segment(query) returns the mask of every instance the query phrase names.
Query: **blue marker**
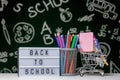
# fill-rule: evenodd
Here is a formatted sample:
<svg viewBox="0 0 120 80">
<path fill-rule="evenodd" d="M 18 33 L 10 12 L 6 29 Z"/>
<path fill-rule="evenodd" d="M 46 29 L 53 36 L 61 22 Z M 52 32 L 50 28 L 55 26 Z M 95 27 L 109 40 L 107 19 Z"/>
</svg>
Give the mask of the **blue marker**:
<svg viewBox="0 0 120 80">
<path fill-rule="evenodd" d="M 67 54 L 65 50 L 64 60 L 63 69 L 64 73 L 66 70 L 65 71 L 66 67 L 65 69 L 66 65 L 65 67 L 66 63 L 66 60 Z M 69 33 L 68 31 L 66 38 L 66 43 L 65 48 L 69 47 L 68 46 L 68 43 Z"/>
<path fill-rule="evenodd" d="M 64 67 L 63 69 L 64 65 L 64 51 L 62 51 L 61 54 L 61 71 L 63 74 L 64 71 Z M 62 35 L 61 35 L 62 47 L 63 48 L 65 48 L 64 36 Z"/>
<path fill-rule="evenodd" d="M 55 33 L 55 37 L 59 48 L 60 48 L 60 43 L 58 38 Z"/>
<path fill-rule="evenodd" d="M 78 35 L 76 41 L 74 48 L 75 47 L 76 48 L 78 40 L 79 40 L 78 37 Z"/>
<path fill-rule="evenodd" d="M 96 47 L 99 49 L 97 50 L 101 50 L 100 45 L 98 39 L 96 39 Z"/>
</svg>

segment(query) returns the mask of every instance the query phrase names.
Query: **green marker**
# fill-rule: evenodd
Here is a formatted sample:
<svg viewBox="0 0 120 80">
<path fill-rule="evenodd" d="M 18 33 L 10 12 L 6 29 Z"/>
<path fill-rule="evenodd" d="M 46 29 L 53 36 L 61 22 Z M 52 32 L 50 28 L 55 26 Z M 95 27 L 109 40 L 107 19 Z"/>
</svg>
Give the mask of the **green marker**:
<svg viewBox="0 0 120 80">
<path fill-rule="evenodd" d="M 71 48 L 75 48 L 75 44 L 77 39 L 77 36 L 75 35 L 72 42 Z M 70 63 L 72 60 L 72 56 L 74 52 L 70 52 Z"/>
<path fill-rule="evenodd" d="M 72 42 L 71 48 L 75 48 L 75 44 L 77 37 L 76 35 L 75 35 Z"/>
</svg>

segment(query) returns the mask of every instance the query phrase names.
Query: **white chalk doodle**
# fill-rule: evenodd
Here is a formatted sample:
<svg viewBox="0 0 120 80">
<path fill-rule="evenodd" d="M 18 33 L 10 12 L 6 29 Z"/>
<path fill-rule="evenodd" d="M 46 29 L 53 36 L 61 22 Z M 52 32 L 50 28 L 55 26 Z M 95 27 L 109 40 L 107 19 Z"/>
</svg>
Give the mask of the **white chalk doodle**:
<svg viewBox="0 0 120 80">
<path fill-rule="evenodd" d="M 18 58 L 18 51 L 13 51 L 15 52 L 10 52 L 9 54 L 9 58 L 10 57 Z"/>
<path fill-rule="evenodd" d="M 2 58 L 1 60 L 0 58 L 0 63 L 5 63 L 9 60 L 6 58 Z"/>
<path fill-rule="evenodd" d="M 106 29 L 109 27 L 107 24 L 102 24 L 100 31 L 97 35 L 100 37 L 106 37 L 109 33 L 110 35 L 110 39 L 113 40 L 120 41 L 119 28 L 114 28 L 111 30 Z"/>
<path fill-rule="evenodd" d="M 115 40 L 114 39 L 118 41 L 120 41 L 119 30 L 119 28 L 115 28 L 114 27 L 113 32 L 111 36 L 111 40 Z"/>
<path fill-rule="evenodd" d="M 59 29 L 59 26 L 56 30 L 56 33 L 62 33 L 63 31 L 61 26 Z"/>
<path fill-rule="evenodd" d="M 7 68 L 2 68 L 4 69 L 1 69 L 0 73 L 12 73 L 12 71 L 11 70 Z"/>
<path fill-rule="evenodd" d="M 3 62 L 3 60 L 7 61 L 3 58 L 5 58 L 11 57 L 18 58 L 18 51 L 11 52 L 3 51 L 5 52 L 0 52 L 0 58 Z"/>
<path fill-rule="evenodd" d="M 42 30 L 40 34 L 42 35 L 45 31 L 48 31 L 51 35 L 52 33 L 52 32 L 46 21 L 43 23 L 43 25 Z"/>
<path fill-rule="evenodd" d="M 79 17 L 78 20 L 80 22 L 87 21 L 88 22 L 92 21 L 95 14 L 90 14 L 92 15 L 86 15 L 82 17 Z"/>
<path fill-rule="evenodd" d="M 15 36 L 14 37 L 15 42 L 20 43 L 27 43 L 33 40 L 34 36 L 35 36 L 35 32 L 34 28 L 31 24 L 24 22 L 20 22 L 18 23 L 14 26 L 13 31 Z"/>
<path fill-rule="evenodd" d="M 5 52 L 0 52 L 0 59 L 3 58 L 8 57 L 8 52 L 4 51 Z"/>
<path fill-rule="evenodd" d="M 90 31 L 89 26 L 86 26 L 86 30 L 84 31 L 89 32 L 91 32 L 91 29 Z"/>
<path fill-rule="evenodd" d="M 106 34 L 107 30 L 106 30 L 108 26 L 106 23 L 104 26 L 104 24 L 101 26 L 100 33 L 96 34 L 100 37 L 106 37 Z"/>
<path fill-rule="evenodd" d="M 50 34 L 47 34 L 43 35 L 43 38 L 44 44 L 49 45 L 53 43 L 54 41 L 52 37 L 51 38 Z"/>
<path fill-rule="evenodd" d="M 14 54 L 14 58 L 18 58 L 18 51 L 15 51 Z"/>
<path fill-rule="evenodd" d="M 0 63 L 6 63 L 8 61 L 7 56 L 8 58 L 8 54 L 5 50 L 4 52 L 0 52 Z"/>
<path fill-rule="evenodd" d="M 80 32 L 91 32 L 91 29 L 89 29 L 89 25 L 88 27 L 87 25 L 85 30 L 81 30 Z"/>
<path fill-rule="evenodd" d="M 111 51 L 111 49 L 110 45 L 105 42 L 99 42 L 101 49 L 104 55 L 105 54 L 106 56 L 110 56 L 109 55 Z"/>
<path fill-rule="evenodd" d="M 8 32 L 7 28 L 5 24 L 5 19 L 2 19 L 1 22 L 3 30 L 4 35 L 6 40 L 9 45 L 11 45 L 11 41 L 10 36 Z"/>
<path fill-rule="evenodd" d="M 12 51 L 10 54 L 9 52 L 9 57 L 13 57 L 14 55 L 14 53 Z"/>
<path fill-rule="evenodd" d="M 119 28 L 114 28 L 113 33 L 113 35 L 119 35 Z"/>
<path fill-rule="evenodd" d="M 104 0 L 87 0 L 86 5 L 89 11 L 94 11 L 94 10 L 98 12 L 103 14 L 103 18 L 106 19 L 110 18 L 112 20 L 116 20 L 118 16 L 118 14 L 114 11 L 116 10 L 116 6 L 113 4 Z"/>
<path fill-rule="evenodd" d="M 69 30 L 69 34 L 70 33 L 72 34 L 77 33 L 77 28 L 70 28 Z"/>
<path fill-rule="evenodd" d="M 120 20 L 118 20 L 119 25 L 120 24 Z"/>
<path fill-rule="evenodd" d="M 17 72 L 17 67 L 15 66 L 13 66 L 12 69 L 13 72 Z"/>
<path fill-rule="evenodd" d="M 120 70 L 118 66 L 111 60 L 110 63 L 110 73 L 120 73 Z"/>
<path fill-rule="evenodd" d="M 4 5 L 7 6 L 8 5 L 8 1 L 6 0 L 0 0 L 1 1 L 0 4 L 1 2 L 0 6 L 1 4 L 0 8 L 0 12 L 2 12 L 4 9 Z"/>
<path fill-rule="evenodd" d="M 43 38 L 44 44 L 49 45 L 53 43 L 54 41 L 52 37 L 49 35 L 53 33 L 52 32 L 46 21 L 44 21 L 41 33 L 39 34 L 43 35 Z"/>
<path fill-rule="evenodd" d="M 52 0 L 48 0 L 48 2 L 47 2 L 44 0 L 43 1 L 43 3 L 47 11 L 49 11 L 49 7 L 47 6 L 51 6 L 53 8 L 62 6 L 63 3 L 68 3 L 70 1 L 68 0 L 58 0 L 60 1 Z"/>
<path fill-rule="evenodd" d="M 71 0 L 56 0 L 58 1 L 54 0 L 46 0 L 48 1 L 42 0 L 42 2 L 40 3 L 36 3 L 35 6 L 30 6 L 28 9 L 29 16 L 28 14 L 29 18 L 33 18 L 37 16 L 39 14 L 41 14 L 45 12 L 45 11 L 49 11 L 51 7 L 52 9 L 55 8 L 62 6 L 64 4 L 69 2 Z"/>
<path fill-rule="evenodd" d="M 21 7 L 23 7 L 23 4 L 21 3 L 17 3 L 16 7 L 13 7 L 13 11 L 16 12 L 20 12 L 21 11 Z"/>
<path fill-rule="evenodd" d="M 70 22 L 72 19 L 72 14 L 69 10 L 68 12 L 69 8 L 63 9 L 64 8 L 59 8 L 60 14 L 60 18 L 62 21 L 66 23 L 66 22 Z"/>
<path fill-rule="evenodd" d="M 18 51 L 10 52 L 8 52 L 4 51 L 6 52 L 1 52 L 0 55 L 1 53 L 0 57 L 1 55 L 3 59 L 5 57 L 12 57 L 17 58 L 18 56 Z M 3 56 L 4 54 L 4 57 Z"/>
<path fill-rule="evenodd" d="M 117 36 L 116 40 L 120 42 L 120 36 Z"/>
<path fill-rule="evenodd" d="M 108 32 L 109 35 L 111 32 L 111 30 L 106 31 Z"/>
</svg>

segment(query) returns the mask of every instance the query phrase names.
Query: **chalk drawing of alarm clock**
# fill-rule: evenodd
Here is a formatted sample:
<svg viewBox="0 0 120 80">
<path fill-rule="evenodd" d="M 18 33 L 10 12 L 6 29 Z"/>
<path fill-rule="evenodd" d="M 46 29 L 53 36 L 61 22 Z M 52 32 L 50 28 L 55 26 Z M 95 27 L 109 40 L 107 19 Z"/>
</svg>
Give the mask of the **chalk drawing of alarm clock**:
<svg viewBox="0 0 120 80">
<path fill-rule="evenodd" d="M 63 9 L 64 8 L 59 8 L 60 13 L 61 11 L 60 15 L 60 19 L 64 22 L 70 22 L 72 18 L 72 14 L 69 10 L 68 12 L 69 8 Z"/>
<path fill-rule="evenodd" d="M 24 22 L 20 22 L 16 24 L 13 29 L 14 34 L 14 38 L 15 42 L 20 43 L 27 43 L 31 41 L 31 39 L 32 41 L 35 35 L 35 31 L 34 28 L 31 24 Z"/>
</svg>

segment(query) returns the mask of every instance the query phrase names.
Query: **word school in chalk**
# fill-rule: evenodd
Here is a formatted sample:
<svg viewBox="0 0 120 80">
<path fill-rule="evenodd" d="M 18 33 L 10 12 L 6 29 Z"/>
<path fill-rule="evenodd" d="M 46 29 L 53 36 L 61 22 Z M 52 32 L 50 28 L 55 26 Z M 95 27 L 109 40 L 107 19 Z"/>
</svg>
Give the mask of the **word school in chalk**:
<svg viewBox="0 0 120 80">
<path fill-rule="evenodd" d="M 45 1 L 43 0 L 42 4 L 40 3 L 36 3 L 35 7 L 31 6 L 28 8 L 29 16 L 31 18 L 35 18 L 33 17 L 37 16 L 38 13 L 44 13 L 45 11 L 49 11 L 49 8 L 52 8 L 50 7 L 54 8 L 59 7 L 64 3 L 68 3 L 70 1 L 68 0 L 51 0 Z M 44 6 L 44 7 L 43 8 L 43 6 Z"/>
<path fill-rule="evenodd" d="M 28 7 L 29 17 L 32 18 L 36 17 L 39 12 L 40 14 L 46 12 L 44 11 L 49 11 L 50 8 L 54 8 L 61 7 L 63 4 L 64 2 L 64 4 L 69 2 L 69 0 L 46 0 L 48 1 L 44 0 L 40 3 L 41 2 L 39 2 L 34 5 L 36 6 L 32 6 Z M 23 9 L 21 9 L 24 5 L 22 3 L 18 3 L 18 5 L 17 3 L 15 7 L 13 7 L 13 11 L 18 12 L 19 12 Z"/>
</svg>

